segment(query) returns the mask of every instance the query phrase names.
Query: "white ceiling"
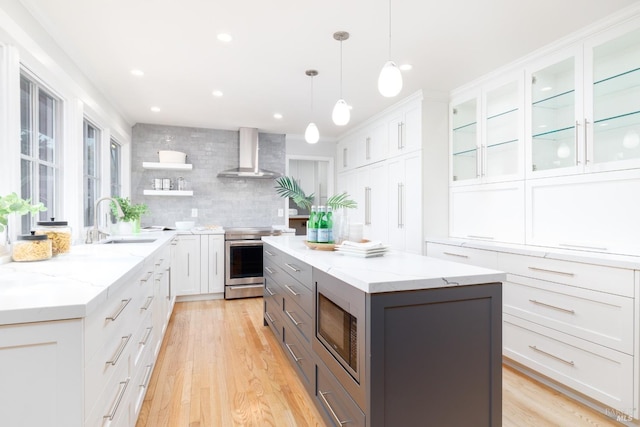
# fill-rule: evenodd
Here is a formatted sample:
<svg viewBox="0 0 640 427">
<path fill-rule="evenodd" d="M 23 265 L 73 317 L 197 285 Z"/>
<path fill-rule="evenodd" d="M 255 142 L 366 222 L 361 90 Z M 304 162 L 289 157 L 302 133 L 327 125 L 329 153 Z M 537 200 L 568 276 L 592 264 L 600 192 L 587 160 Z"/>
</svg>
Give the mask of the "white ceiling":
<svg viewBox="0 0 640 427">
<path fill-rule="evenodd" d="M 21 0 L 86 75 L 131 123 L 149 123 L 234 130 L 241 126 L 256 127 L 265 132 L 302 134 L 311 117 L 311 78 L 305 75 L 306 69 L 318 69 L 319 75 L 313 79 L 314 106 L 313 117 L 323 138 L 333 138 L 417 90 L 448 91 L 638 1 L 618 0 L 391 0 L 392 57 L 398 64 L 411 63 L 414 69 L 404 72 L 404 88 L 397 98 L 383 98 L 377 91 L 377 76 L 388 55 L 388 0 L 235 0 L 223 2 L 216 0 Z M 343 43 L 343 96 L 353 108 L 351 122 L 344 128 L 331 123 L 331 111 L 340 94 L 340 42 L 333 39 L 333 32 L 349 31 L 351 38 Z M 225 44 L 215 38 L 220 31 L 233 35 L 233 42 Z M 129 72 L 134 67 L 146 72 L 143 78 L 133 77 Z M 225 92 L 222 98 L 211 96 L 214 88 Z M 151 105 L 161 107 L 160 113 L 150 112 Z M 273 119 L 273 113 L 282 113 L 283 119 Z"/>
</svg>

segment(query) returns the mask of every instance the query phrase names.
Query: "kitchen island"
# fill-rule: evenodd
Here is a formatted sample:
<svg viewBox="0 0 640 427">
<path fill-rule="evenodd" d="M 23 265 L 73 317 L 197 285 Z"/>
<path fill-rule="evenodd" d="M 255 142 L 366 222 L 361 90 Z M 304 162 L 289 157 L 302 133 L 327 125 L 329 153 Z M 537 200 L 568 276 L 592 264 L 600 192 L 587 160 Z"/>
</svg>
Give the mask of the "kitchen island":
<svg viewBox="0 0 640 427">
<path fill-rule="evenodd" d="M 311 250 L 304 246 L 304 236 L 264 237 L 265 295 L 265 322 L 281 341 L 285 351 L 327 423 L 338 426 L 348 421 L 349 425 L 375 427 L 395 425 L 456 425 L 501 426 L 502 299 L 501 286 L 506 274 L 498 271 L 399 252 L 391 251 L 381 257 L 365 258 L 353 257 L 336 252 Z"/>
</svg>

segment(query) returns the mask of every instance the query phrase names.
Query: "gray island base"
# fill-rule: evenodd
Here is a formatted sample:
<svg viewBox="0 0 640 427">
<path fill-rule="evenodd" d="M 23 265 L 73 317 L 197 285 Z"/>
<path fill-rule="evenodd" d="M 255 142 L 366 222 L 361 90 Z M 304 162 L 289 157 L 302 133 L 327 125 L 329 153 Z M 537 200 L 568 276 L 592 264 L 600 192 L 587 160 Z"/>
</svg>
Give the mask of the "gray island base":
<svg viewBox="0 0 640 427">
<path fill-rule="evenodd" d="M 392 251 L 383 257 L 367 259 L 348 257 L 337 253 L 308 250 L 299 237 L 267 237 L 264 248 L 265 282 L 264 321 L 275 334 L 328 425 L 339 426 L 500 426 L 502 421 L 502 283 L 506 276 L 502 272 Z"/>
</svg>

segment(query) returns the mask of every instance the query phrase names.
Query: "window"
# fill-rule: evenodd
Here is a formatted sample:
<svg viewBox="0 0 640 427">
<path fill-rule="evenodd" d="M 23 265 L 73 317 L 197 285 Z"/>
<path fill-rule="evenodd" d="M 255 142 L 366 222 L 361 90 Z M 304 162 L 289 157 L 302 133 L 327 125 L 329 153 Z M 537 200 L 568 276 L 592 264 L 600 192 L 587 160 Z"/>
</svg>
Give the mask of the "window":
<svg viewBox="0 0 640 427">
<path fill-rule="evenodd" d="M 87 227 L 94 225 L 94 211 L 95 203 L 98 198 L 99 184 L 99 145 L 100 131 L 85 119 L 83 125 L 83 146 L 84 158 L 83 156 L 84 178 L 84 225 Z"/>
<path fill-rule="evenodd" d="M 111 197 L 121 196 L 121 147 L 115 140 L 111 139 L 110 146 L 110 166 L 111 188 Z"/>
<path fill-rule="evenodd" d="M 47 208 L 47 212 L 41 212 L 33 218 L 31 214 L 22 216 L 21 233 L 28 233 L 36 220 L 45 220 L 58 214 L 62 197 L 58 194 L 60 175 L 59 149 L 61 112 L 61 101 L 52 95 L 37 83 L 25 75 L 21 75 L 20 86 L 21 148 L 21 197 L 35 202 L 42 202 Z"/>
</svg>

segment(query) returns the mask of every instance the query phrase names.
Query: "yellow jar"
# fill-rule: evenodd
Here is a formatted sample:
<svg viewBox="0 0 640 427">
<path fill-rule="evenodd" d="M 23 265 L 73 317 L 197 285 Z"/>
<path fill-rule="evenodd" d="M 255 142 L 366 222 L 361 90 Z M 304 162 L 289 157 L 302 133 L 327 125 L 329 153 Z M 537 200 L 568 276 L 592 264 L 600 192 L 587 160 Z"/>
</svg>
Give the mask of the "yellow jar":
<svg viewBox="0 0 640 427">
<path fill-rule="evenodd" d="M 36 235 L 34 231 L 32 234 L 19 236 L 12 246 L 12 259 L 17 262 L 46 260 L 52 258 L 52 241 L 45 235 Z"/>
<path fill-rule="evenodd" d="M 47 235 L 52 244 L 53 256 L 70 252 L 72 239 L 72 232 L 67 221 L 55 221 L 55 218 L 51 218 L 51 221 L 39 221 L 35 230 L 35 235 Z"/>
</svg>

